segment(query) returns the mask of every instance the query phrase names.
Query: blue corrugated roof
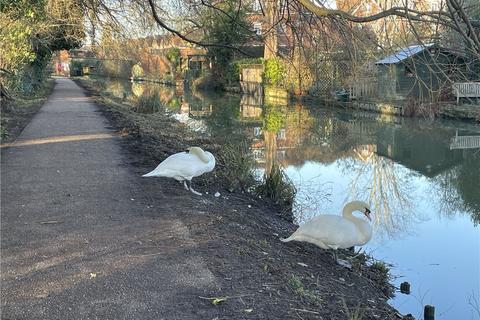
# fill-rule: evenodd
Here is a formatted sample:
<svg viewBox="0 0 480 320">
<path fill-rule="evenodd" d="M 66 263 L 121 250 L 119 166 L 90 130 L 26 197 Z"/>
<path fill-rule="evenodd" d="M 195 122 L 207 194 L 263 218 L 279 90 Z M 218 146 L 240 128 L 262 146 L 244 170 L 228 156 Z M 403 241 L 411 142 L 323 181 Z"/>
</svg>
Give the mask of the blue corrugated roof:
<svg viewBox="0 0 480 320">
<path fill-rule="evenodd" d="M 376 64 L 395 64 L 404 60 L 434 45 L 432 42 L 431 44 L 419 45 L 415 45 L 404 48 L 400 50 L 394 54 L 386 57 L 376 62 Z"/>
</svg>

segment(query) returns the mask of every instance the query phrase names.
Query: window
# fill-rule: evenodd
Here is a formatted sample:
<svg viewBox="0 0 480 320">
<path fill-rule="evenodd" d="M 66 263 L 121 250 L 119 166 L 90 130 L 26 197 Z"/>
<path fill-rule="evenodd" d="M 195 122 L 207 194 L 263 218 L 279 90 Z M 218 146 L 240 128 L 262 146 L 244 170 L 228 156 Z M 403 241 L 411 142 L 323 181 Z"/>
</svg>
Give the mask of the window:
<svg viewBox="0 0 480 320">
<path fill-rule="evenodd" d="M 253 25 L 254 32 L 258 35 L 262 35 L 262 23 L 260 22 L 255 22 Z"/>
<path fill-rule="evenodd" d="M 256 12 L 257 11 L 261 11 L 261 7 L 260 2 L 259 0 L 253 0 L 252 5 L 252 10 Z"/>
<path fill-rule="evenodd" d="M 414 76 L 413 67 L 411 63 L 406 63 L 405 66 L 405 77 L 412 77 Z"/>
</svg>

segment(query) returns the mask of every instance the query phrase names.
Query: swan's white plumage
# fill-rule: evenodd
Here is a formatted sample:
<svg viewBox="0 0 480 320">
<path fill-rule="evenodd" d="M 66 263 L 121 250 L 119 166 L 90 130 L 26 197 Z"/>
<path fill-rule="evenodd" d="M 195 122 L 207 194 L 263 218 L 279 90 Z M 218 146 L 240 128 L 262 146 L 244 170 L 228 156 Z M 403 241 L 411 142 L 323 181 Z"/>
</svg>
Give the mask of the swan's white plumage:
<svg viewBox="0 0 480 320">
<path fill-rule="evenodd" d="M 354 246 L 361 246 L 367 243 L 372 238 L 372 226 L 366 221 L 352 215 L 353 211 L 361 211 L 369 218 L 370 209 L 366 203 L 359 201 L 353 201 L 344 206 L 343 216 L 331 215 L 320 215 L 305 223 L 301 226 L 289 237 L 281 241 L 288 242 L 293 240 L 307 242 L 314 244 L 324 249 L 331 249 L 335 250 L 339 248 L 348 248 Z"/>
<path fill-rule="evenodd" d="M 204 151 L 198 147 L 190 147 L 188 152 L 182 152 L 174 154 L 168 157 L 163 161 L 152 171 L 142 176 L 145 177 L 166 177 L 175 179 L 178 181 L 190 181 L 194 178 L 213 170 L 215 166 L 215 158 L 209 151 Z M 195 193 L 191 187 L 190 190 Z"/>
</svg>

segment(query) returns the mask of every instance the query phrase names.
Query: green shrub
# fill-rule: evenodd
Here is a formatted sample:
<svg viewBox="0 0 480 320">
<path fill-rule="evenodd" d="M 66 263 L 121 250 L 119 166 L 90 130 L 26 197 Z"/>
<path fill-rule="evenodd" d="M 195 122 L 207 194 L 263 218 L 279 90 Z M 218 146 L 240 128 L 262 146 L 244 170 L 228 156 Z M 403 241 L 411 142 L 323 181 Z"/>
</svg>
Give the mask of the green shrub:
<svg viewBox="0 0 480 320">
<path fill-rule="evenodd" d="M 132 77 L 135 78 L 142 78 L 144 75 L 144 70 L 140 64 L 139 62 L 132 67 Z"/>
<path fill-rule="evenodd" d="M 173 72 L 177 72 L 180 65 L 180 61 L 181 53 L 179 48 L 177 47 L 171 47 L 167 52 L 166 56 L 172 65 L 172 70 Z"/>
</svg>

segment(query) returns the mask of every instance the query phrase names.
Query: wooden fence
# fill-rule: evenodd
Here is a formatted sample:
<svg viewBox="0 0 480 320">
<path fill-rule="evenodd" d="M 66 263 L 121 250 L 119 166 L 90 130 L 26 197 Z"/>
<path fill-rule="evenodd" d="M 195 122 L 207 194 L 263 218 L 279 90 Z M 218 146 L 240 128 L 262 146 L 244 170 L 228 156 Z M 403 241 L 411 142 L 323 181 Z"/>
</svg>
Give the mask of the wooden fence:
<svg viewBox="0 0 480 320">
<path fill-rule="evenodd" d="M 246 94 L 251 95 L 259 99 L 264 96 L 263 95 L 262 77 L 263 71 L 263 65 L 255 64 L 241 67 L 240 81 L 240 85 L 243 93 Z"/>
<path fill-rule="evenodd" d="M 376 78 L 362 78 L 358 79 L 355 79 L 349 87 L 349 97 L 352 101 L 354 99 L 367 98 L 373 98 L 377 97 L 378 93 L 378 86 Z"/>
</svg>

